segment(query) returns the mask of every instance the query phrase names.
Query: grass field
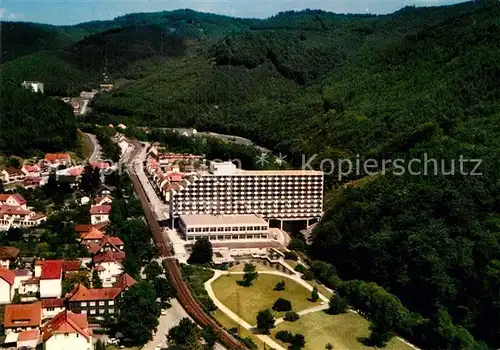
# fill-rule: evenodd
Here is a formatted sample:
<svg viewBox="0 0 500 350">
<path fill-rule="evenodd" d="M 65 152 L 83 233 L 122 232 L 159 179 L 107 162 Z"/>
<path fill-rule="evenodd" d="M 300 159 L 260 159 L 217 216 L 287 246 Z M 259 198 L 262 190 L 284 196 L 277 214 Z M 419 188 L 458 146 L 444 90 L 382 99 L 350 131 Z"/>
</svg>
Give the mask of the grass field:
<svg viewBox="0 0 500 350">
<path fill-rule="evenodd" d="M 300 333 L 305 336 L 306 344 L 304 350 L 318 350 L 325 349 L 326 344 L 331 343 L 334 350 L 354 350 L 375 349 L 364 345 L 359 340 L 369 336 L 369 322 L 357 314 L 350 312 L 339 315 L 329 315 L 321 311 L 302 316 L 297 322 L 283 322 L 271 331 L 273 338 L 284 347 L 287 348 L 286 344 L 279 341 L 274 338 L 275 334 L 281 330 L 287 330 L 293 333 Z M 412 348 L 394 337 L 384 349 L 389 350 L 411 350 Z"/>
<path fill-rule="evenodd" d="M 224 305 L 237 314 L 244 320 L 252 325 L 256 325 L 256 317 L 259 311 L 267 309 L 271 309 L 276 299 L 281 297 L 291 301 L 293 310 L 297 312 L 314 306 L 320 303 L 312 303 L 308 299 L 312 293 L 298 283 L 288 278 L 274 275 L 259 274 L 258 278 L 251 287 L 245 287 L 238 285 L 237 281 L 241 280 L 244 275 L 223 275 L 212 283 L 215 295 Z M 274 287 L 280 280 L 285 280 L 286 286 L 285 291 L 274 291 Z M 285 313 L 272 311 L 276 318 L 282 317 Z"/>
<path fill-rule="evenodd" d="M 220 310 L 216 310 L 213 314 L 213 318 L 217 320 L 224 328 L 228 329 L 234 328 L 238 328 L 238 324 Z M 252 332 L 242 327 L 240 327 L 238 335 L 243 338 L 250 337 L 257 345 L 259 350 L 265 349 L 264 344 L 261 340 L 256 337 Z"/>
</svg>

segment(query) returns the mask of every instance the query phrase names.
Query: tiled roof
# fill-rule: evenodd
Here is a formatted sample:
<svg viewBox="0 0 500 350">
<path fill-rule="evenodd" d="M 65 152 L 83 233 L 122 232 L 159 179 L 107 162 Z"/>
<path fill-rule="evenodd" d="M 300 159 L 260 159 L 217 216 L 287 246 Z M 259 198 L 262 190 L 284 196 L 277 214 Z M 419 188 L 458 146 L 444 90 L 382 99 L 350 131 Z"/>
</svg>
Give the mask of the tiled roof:
<svg viewBox="0 0 500 350">
<path fill-rule="evenodd" d="M 126 255 L 125 252 L 121 251 L 114 252 L 110 251 L 105 251 L 107 252 L 100 253 L 96 255 L 92 258 L 94 263 L 109 262 L 121 262 L 125 259 Z"/>
<path fill-rule="evenodd" d="M 5 204 L 1 204 L 0 207 L 0 215 L 20 215 L 24 216 L 29 215 L 32 213 L 30 210 L 24 209 L 18 206 L 9 205 Z"/>
<path fill-rule="evenodd" d="M 106 214 L 110 214 L 111 212 L 111 205 L 95 205 L 90 207 L 90 213 L 91 215 Z"/>
<path fill-rule="evenodd" d="M 81 267 L 81 262 L 78 260 L 67 260 L 63 261 L 63 272 L 74 271 L 78 271 Z"/>
<path fill-rule="evenodd" d="M 67 173 L 71 176 L 79 176 L 83 173 L 84 169 L 84 168 L 80 166 L 81 167 L 74 167 L 67 170 Z"/>
<path fill-rule="evenodd" d="M 71 158 L 69 154 L 65 153 L 54 153 L 56 154 L 50 153 L 48 153 L 46 154 L 44 159 L 49 162 L 54 162 L 60 160 L 70 160 Z"/>
<path fill-rule="evenodd" d="M 120 277 L 115 283 L 113 286 L 113 287 L 118 288 L 120 288 L 122 291 L 127 288 L 137 283 L 129 274 L 125 273 L 120 276 Z"/>
<path fill-rule="evenodd" d="M 79 333 L 88 340 L 92 335 L 92 331 L 89 327 L 86 314 L 80 314 L 72 313 L 71 311 L 65 310 L 60 313 L 53 318 L 42 328 L 43 338 L 44 342 L 48 340 L 53 334 L 58 333 Z"/>
<path fill-rule="evenodd" d="M 0 259 L 14 259 L 18 257 L 20 250 L 19 248 L 8 246 L 0 246 Z"/>
<path fill-rule="evenodd" d="M 103 239 L 105 236 L 103 232 L 99 230 L 94 227 L 92 227 L 89 231 L 81 235 L 80 238 L 83 240 L 94 240 L 98 239 L 99 240 Z"/>
<path fill-rule="evenodd" d="M 109 300 L 113 300 L 119 295 L 122 290 L 119 288 L 110 288 L 90 289 L 80 284 L 79 284 L 71 294 L 70 301 L 88 301 Z"/>
<path fill-rule="evenodd" d="M 12 195 L 19 204 L 20 205 L 26 204 L 27 202 L 23 196 L 19 194 L 18 195 L 17 193 Z"/>
<path fill-rule="evenodd" d="M 24 174 L 21 169 L 18 169 L 13 167 L 9 167 L 4 170 L 10 175 L 24 175 Z"/>
<path fill-rule="evenodd" d="M 105 236 L 104 240 L 103 241 L 103 246 L 105 243 L 109 243 L 115 246 L 125 245 L 124 244 L 124 243 L 119 237 L 115 236 Z"/>
<path fill-rule="evenodd" d="M 50 279 L 58 279 L 62 277 L 63 265 L 63 261 L 59 260 L 47 260 L 43 262 L 41 274 L 40 278 L 43 280 Z"/>
<path fill-rule="evenodd" d="M 19 334 L 17 341 L 19 342 L 21 341 L 25 341 L 36 340 L 40 338 L 40 331 L 37 329 L 33 330 L 30 330 L 24 331 L 20 333 Z"/>
<path fill-rule="evenodd" d="M 50 308 L 63 307 L 64 305 L 64 299 L 58 298 L 52 298 L 48 299 L 42 299 L 42 308 Z"/>
<path fill-rule="evenodd" d="M 113 198 L 107 195 L 103 195 L 105 196 L 99 196 L 95 198 L 94 202 L 98 204 L 99 203 L 102 201 L 106 200 L 110 200 L 112 203 Z"/>
<path fill-rule="evenodd" d="M 108 169 L 110 167 L 109 163 L 103 162 L 90 162 L 90 165 L 94 168 L 104 169 Z"/>
<path fill-rule="evenodd" d="M 0 267 L 0 278 L 6 281 L 8 284 L 13 285 L 16 275 L 14 272 L 14 271 L 6 269 L 2 267 Z"/>
<path fill-rule="evenodd" d="M 36 165 L 32 165 L 26 164 L 28 165 L 24 165 L 24 169 L 28 172 L 36 172 L 40 170 L 40 168 Z"/>
<path fill-rule="evenodd" d="M 41 322 L 42 310 L 42 304 L 39 302 L 29 304 L 10 304 L 6 305 L 5 309 L 4 318 L 4 327 L 8 328 L 17 327 L 39 327 Z"/>
</svg>

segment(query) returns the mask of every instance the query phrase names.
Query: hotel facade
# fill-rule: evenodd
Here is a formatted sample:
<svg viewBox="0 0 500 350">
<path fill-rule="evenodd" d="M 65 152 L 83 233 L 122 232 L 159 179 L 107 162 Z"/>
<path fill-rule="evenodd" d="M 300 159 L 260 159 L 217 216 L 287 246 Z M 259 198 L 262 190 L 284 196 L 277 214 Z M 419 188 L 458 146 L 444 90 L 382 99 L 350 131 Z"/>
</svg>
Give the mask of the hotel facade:
<svg viewBox="0 0 500 350">
<path fill-rule="evenodd" d="M 170 215 L 172 219 L 185 215 L 201 214 L 214 215 L 231 215 L 252 214 L 268 220 L 276 220 L 283 221 L 319 219 L 323 214 L 323 173 L 319 171 L 305 170 L 255 171 L 238 170 L 235 164 L 228 162 L 222 163 L 212 163 L 211 171 L 185 177 L 177 188 L 170 191 Z"/>
</svg>

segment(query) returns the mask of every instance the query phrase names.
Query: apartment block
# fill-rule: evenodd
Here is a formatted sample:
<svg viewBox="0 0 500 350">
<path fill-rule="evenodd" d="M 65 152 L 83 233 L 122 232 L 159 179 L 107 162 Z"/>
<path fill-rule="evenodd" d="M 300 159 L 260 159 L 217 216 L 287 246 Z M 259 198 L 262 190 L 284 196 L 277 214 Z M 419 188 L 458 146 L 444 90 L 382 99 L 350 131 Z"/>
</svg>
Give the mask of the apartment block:
<svg viewBox="0 0 500 350">
<path fill-rule="evenodd" d="M 224 215 L 255 214 L 267 220 L 275 219 L 281 221 L 319 219 L 323 213 L 323 173 L 319 171 L 307 170 L 251 171 L 237 169 L 235 164 L 228 162 L 222 163 L 212 163 L 210 171 L 202 172 L 185 177 L 176 189 L 172 189 L 170 195 L 170 212 L 171 218 L 178 218 L 183 215 L 201 214 L 214 215 Z"/>
</svg>

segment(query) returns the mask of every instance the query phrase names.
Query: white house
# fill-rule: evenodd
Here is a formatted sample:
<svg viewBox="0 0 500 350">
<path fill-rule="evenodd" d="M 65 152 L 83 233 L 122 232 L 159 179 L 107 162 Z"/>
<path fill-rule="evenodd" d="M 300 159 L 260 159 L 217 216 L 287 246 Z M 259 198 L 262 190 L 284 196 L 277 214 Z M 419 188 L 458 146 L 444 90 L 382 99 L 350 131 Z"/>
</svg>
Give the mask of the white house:
<svg viewBox="0 0 500 350">
<path fill-rule="evenodd" d="M 118 261 L 112 258 L 111 254 L 110 257 L 101 262 L 96 265 L 95 269 L 96 269 L 104 287 L 111 287 L 117 282 L 118 278 L 123 272 L 123 268 L 122 264 Z"/>
<path fill-rule="evenodd" d="M 41 170 L 39 166 L 37 165 L 33 165 L 25 164 L 21 169 L 21 170 L 25 175 L 27 177 L 40 177 L 41 175 Z"/>
<path fill-rule="evenodd" d="M 7 338 L 12 334 L 19 333 L 24 331 L 38 329 L 41 324 L 41 320 L 42 310 L 40 301 L 35 303 L 27 304 L 12 304 L 6 305 L 4 315 L 4 327 Z"/>
<path fill-rule="evenodd" d="M 42 335 L 44 344 L 43 347 L 44 350 L 93 350 L 92 330 L 89 326 L 86 314 L 76 314 L 67 310 L 65 310 L 57 315 L 42 328 Z"/>
<path fill-rule="evenodd" d="M 0 268 L 0 304 L 9 304 L 11 303 L 15 293 L 14 285 L 15 279 L 15 274 L 12 270 L 8 270 L 4 268 Z"/>
<path fill-rule="evenodd" d="M 55 317 L 57 315 L 63 311 L 65 310 L 64 303 L 64 299 L 56 298 L 52 298 L 48 299 L 43 299 L 42 302 L 42 318 L 43 320 Z"/>
<path fill-rule="evenodd" d="M 93 224 L 97 224 L 102 222 L 109 221 L 109 216 L 111 212 L 111 205 L 93 205 L 95 206 L 91 206 L 90 210 L 91 218 L 91 223 Z"/>
<path fill-rule="evenodd" d="M 18 269 L 14 270 L 15 275 L 14 288 L 15 289 L 19 289 L 22 282 L 24 282 L 32 278 L 32 273 L 30 270 L 24 269 Z"/>
<path fill-rule="evenodd" d="M 2 170 L 1 174 L 2 174 L 3 181 L 6 183 L 17 182 L 24 180 L 26 176 L 25 175 L 20 169 L 9 167 L 9 168 Z"/>
<path fill-rule="evenodd" d="M 37 294 L 35 293 L 38 293 L 40 289 L 40 277 L 31 277 L 30 279 L 23 281 L 21 281 L 18 291 L 21 296 L 33 296 Z"/>
<path fill-rule="evenodd" d="M 40 282 L 40 298 L 57 298 L 61 297 L 62 291 L 63 262 L 58 260 L 48 260 L 43 262 L 41 267 Z M 37 266 L 35 264 L 35 269 Z M 37 271 L 35 271 L 35 276 Z"/>
</svg>

